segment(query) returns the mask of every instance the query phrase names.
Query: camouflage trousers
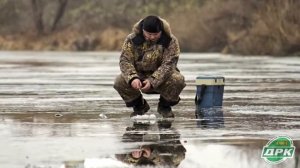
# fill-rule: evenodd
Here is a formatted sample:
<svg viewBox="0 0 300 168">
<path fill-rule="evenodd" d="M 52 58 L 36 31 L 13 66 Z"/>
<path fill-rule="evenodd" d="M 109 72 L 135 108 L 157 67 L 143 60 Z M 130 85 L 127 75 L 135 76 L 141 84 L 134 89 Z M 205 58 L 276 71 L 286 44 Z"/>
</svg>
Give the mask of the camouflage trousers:
<svg viewBox="0 0 300 168">
<path fill-rule="evenodd" d="M 174 71 L 167 80 L 155 89 L 152 89 L 146 92 L 146 94 L 149 93 L 149 94 L 154 93 L 159 93 L 161 97 L 162 97 L 167 101 L 174 105 L 178 103 L 180 99 L 179 95 L 183 89 L 186 85 L 185 83 L 184 76 L 177 71 Z M 137 99 L 141 96 L 141 92 L 138 90 L 132 88 L 125 80 L 122 74 L 121 74 L 116 77 L 114 84 L 114 87 L 125 102 L 128 108 L 129 107 L 134 106 L 130 103 Z"/>
</svg>

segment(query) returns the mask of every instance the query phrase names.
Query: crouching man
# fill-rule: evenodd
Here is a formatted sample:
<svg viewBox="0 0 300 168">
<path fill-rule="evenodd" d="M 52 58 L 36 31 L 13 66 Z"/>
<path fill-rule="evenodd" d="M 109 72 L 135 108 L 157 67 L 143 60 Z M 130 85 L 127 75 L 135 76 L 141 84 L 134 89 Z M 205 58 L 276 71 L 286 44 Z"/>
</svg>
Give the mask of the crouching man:
<svg viewBox="0 0 300 168">
<path fill-rule="evenodd" d="M 173 118 L 174 116 L 171 107 L 177 104 L 180 100 L 179 95 L 185 86 L 186 86 L 184 78 L 177 67 L 177 63 L 179 58 L 180 50 L 178 42 L 175 36 L 171 32 L 169 24 L 163 19 L 157 16 L 148 16 L 138 22 L 133 27 L 133 32 L 127 36 L 123 45 L 119 63 L 121 71 L 120 75 L 115 78 L 114 87 L 125 102 L 127 107 L 133 107 L 133 112 L 131 113 L 131 117 L 145 114 L 150 109 L 149 105 L 140 92 L 147 93 L 159 93 L 160 95 L 157 111 L 165 118 Z"/>
</svg>

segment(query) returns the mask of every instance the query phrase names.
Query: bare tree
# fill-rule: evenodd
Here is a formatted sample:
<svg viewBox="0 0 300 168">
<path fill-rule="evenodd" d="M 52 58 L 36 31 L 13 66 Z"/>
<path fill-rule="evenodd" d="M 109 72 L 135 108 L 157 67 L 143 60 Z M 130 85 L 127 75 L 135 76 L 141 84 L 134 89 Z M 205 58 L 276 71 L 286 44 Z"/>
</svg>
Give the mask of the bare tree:
<svg viewBox="0 0 300 168">
<path fill-rule="evenodd" d="M 46 28 L 45 25 L 45 21 L 43 17 L 46 11 L 45 10 L 45 5 L 48 5 L 45 3 L 51 3 L 46 1 L 40 0 L 31 0 L 32 11 L 33 13 L 33 18 L 34 24 L 38 34 L 40 35 L 44 33 Z M 59 22 L 63 16 L 68 3 L 68 0 L 57 0 L 58 6 L 54 15 L 54 19 L 52 24 L 50 24 L 50 30 L 51 32 L 56 30 Z"/>
<path fill-rule="evenodd" d="M 56 15 L 55 16 L 54 21 L 51 28 L 51 31 L 55 31 L 60 20 L 63 16 L 65 12 L 66 7 L 68 2 L 68 0 L 58 0 L 59 5 L 57 9 Z"/>
<path fill-rule="evenodd" d="M 44 29 L 43 14 L 43 8 L 44 10 L 42 2 L 39 0 L 31 0 L 32 11 L 33 13 L 33 18 L 36 30 L 37 30 L 38 34 L 42 34 L 44 33 Z"/>
</svg>

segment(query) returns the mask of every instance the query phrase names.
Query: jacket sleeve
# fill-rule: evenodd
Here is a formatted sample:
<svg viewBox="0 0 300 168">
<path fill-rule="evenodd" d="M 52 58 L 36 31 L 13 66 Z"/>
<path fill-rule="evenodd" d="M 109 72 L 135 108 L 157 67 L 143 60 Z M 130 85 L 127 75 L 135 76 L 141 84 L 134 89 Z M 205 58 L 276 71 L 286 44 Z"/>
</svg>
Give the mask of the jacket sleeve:
<svg viewBox="0 0 300 168">
<path fill-rule="evenodd" d="M 178 41 L 174 36 L 172 40 L 170 43 L 169 47 L 165 49 L 163 53 L 163 57 L 162 62 L 159 68 L 153 73 L 149 79 L 151 84 L 153 88 L 156 88 L 168 78 L 172 73 L 172 71 L 176 69 L 178 60 L 179 58 L 180 50 Z"/>
<path fill-rule="evenodd" d="M 139 77 L 137 74 L 136 70 L 134 66 L 134 61 L 133 46 L 131 40 L 128 38 L 127 37 L 122 47 L 122 50 L 119 63 L 120 69 L 124 77 L 124 78 L 128 84 L 130 84 L 132 80 Z"/>
</svg>

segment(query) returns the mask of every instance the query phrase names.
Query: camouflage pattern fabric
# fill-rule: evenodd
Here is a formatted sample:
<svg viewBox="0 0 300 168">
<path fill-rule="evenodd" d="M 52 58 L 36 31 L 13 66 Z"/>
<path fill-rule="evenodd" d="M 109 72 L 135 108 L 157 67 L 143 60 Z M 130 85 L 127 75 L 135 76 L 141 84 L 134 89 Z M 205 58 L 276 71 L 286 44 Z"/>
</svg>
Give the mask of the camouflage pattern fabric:
<svg viewBox="0 0 300 168">
<path fill-rule="evenodd" d="M 114 87 L 118 92 L 125 102 L 129 102 L 134 100 L 140 96 L 140 92 L 132 88 L 130 84 L 134 78 L 139 78 L 142 80 L 148 79 L 152 86 L 151 92 L 153 91 L 161 94 L 162 97 L 171 102 L 175 102 L 179 100 L 179 95 L 185 86 L 184 76 L 178 71 L 177 64 L 179 57 L 180 51 L 178 41 L 175 36 L 171 35 L 169 28 L 166 28 L 165 31 L 171 39 L 167 48 L 162 45 L 154 42 L 149 41 L 145 41 L 141 44 L 137 45 L 133 42 L 133 38 L 135 38 L 139 32 L 137 32 L 138 30 L 134 27 L 135 32 L 127 36 L 123 45 L 119 63 L 120 67 L 122 73 L 116 78 L 115 82 Z M 164 27 L 168 27 L 164 20 Z"/>
<path fill-rule="evenodd" d="M 173 71 L 173 73 L 160 85 L 155 89 L 154 88 L 149 91 L 151 93 L 155 92 L 158 93 L 168 101 L 170 102 L 174 102 L 178 101 L 179 97 L 179 95 L 185 86 L 184 77 L 177 71 Z M 125 102 L 130 102 L 138 98 L 141 94 L 139 90 L 134 89 L 127 83 L 123 74 L 121 74 L 116 78 L 114 87 L 118 92 Z"/>
</svg>

